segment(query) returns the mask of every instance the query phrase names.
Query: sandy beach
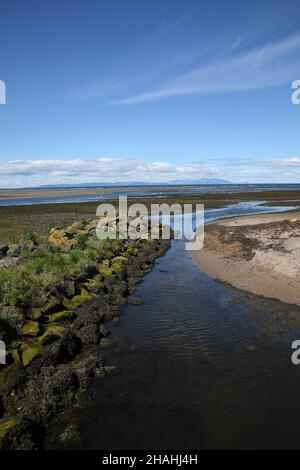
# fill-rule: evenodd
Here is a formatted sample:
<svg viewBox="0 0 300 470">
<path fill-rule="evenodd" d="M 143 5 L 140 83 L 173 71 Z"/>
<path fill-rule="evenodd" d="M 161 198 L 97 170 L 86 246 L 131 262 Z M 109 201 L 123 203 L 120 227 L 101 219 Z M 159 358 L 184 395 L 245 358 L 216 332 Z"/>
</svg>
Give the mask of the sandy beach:
<svg viewBox="0 0 300 470">
<path fill-rule="evenodd" d="M 286 303 L 300 305 L 300 211 L 287 213 L 266 214 L 223 219 L 206 225 L 204 248 L 194 253 L 193 258 L 197 265 L 207 274 L 215 279 L 229 283 L 237 288 L 259 295 L 280 300 Z"/>
</svg>

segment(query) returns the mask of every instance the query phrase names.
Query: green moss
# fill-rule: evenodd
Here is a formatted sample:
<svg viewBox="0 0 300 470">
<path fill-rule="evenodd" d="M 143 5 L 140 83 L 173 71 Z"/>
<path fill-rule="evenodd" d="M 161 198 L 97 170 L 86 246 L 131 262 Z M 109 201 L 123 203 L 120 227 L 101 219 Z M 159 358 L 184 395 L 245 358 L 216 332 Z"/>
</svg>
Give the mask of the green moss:
<svg viewBox="0 0 300 470">
<path fill-rule="evenodd" d="M 11 419 L 4 421 L 1 423 L 0 424 L 0 439 L 3 439 L 5 436 L 9 431 L 16 423 L 16 419 L 12 418 Z"/>
<path fill-rule="evenodd" d="M 36 320 L 40 319 L 43 315 L 43 312 L 41 308 L 33 308 L 32 311 L 31 315 L 32 319 Z"/>
<path fill-rule="evenodd" d="M 139 251 L 138 248 L 132 245 L 133 246 L 129 246 L 127 250 L 124 254 L 124 256 L 128 258 L 128 257 L 135 256 L 138 252 Z"/>
<path fill-rule="evenodd" d="M 39 323 L 38 322 L 29 320 L 22 326 L 21 330 L 21 334 L 27 336 L 38 336 L 40 332 L 41 328 Z"/>
<path fill-rule="evenodd" d="M 67 310 L 65 310 L 63 311 L 54 313 L 48 317 L 48 323 L 53 323 L 66 320 L 70 320 L 74 319 L 76 315 L 75 312 Z"/>
<path fill-rule="evenodd" d="M 43 314 L 48 315 L 57 311 L 61 308 L 61 301 L 54 297 L 51 297 L 46 304 L 42 310 Z"/>
<path fill-rule="evenodd" d="M 14 339 L 8 342 L 8 349 L 10 350 L 15 349 L 19 349 L 20 345 L 21 347 L 22 341 Z"/>
<path fill-rule="evenodd" d="M 84 285 L 89 292 L 93 293 L 97 293 L 103 288 L 103 284 L 101 275 L 98 275 L 93 278 L 87 280 L 87 281 Z"/>
<path fill-rule="evenodd" d="M 126 257 L 122 256 L 118 256 L 112 259 L 111 269 L 116 273 L 123 271 L 125 265 L 128 261 L 128 259 Z"/>
<path fill-rule="evenodd" d="M 12 355 L 14 360 L 16 363 L 20 363 L 21 360 L 20 355 L 19 349 L 13 349 L 10 351 Z"/>
<path fill-rule="evenodd" d="M 103 268 L 99 271 L 102 277 L 105 278 L 112 278 L 114 273 L 112 269 L 108 267 L 109 268 Z"/>
<path fill-rule="evenodd" d="M 76 295 L 70 299 L 64 299 L 63 302 L 63 306 L 68 309 L 75 309 L 77 308 L 86 301 L 93 299 L 93 295 L 86 290 L 87 289 L 82 288 L 79 295 Z"/>
<path fill-rule="evenodd" d="M 24 366 L 25 367 L 29 365 L 30 363 L 41 355 L 41 347 L 40 345 L 36 345 L 36 346 L 27 347 L 22 353 L 22 362 Z"/>
<path fill-rule="evenodd" d="M 55 325 L 50 325 L 45 332 L 39 339 L 40 344 L 45 345 L 51 344 L 52 343 L 56 340 L 62 335 L 64 331 L 64 327 L 63 326 Z"/>
</svg>

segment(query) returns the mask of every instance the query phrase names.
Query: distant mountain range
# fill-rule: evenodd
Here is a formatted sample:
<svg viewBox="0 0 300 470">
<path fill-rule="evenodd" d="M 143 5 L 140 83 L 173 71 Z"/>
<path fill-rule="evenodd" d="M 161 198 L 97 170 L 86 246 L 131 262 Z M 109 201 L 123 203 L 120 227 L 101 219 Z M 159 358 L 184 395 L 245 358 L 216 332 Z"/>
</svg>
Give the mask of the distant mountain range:
<svg viewBox="0 0 300 470">
<path fill-rule="evenodd" d="M 184 185 L 204 185 L 227 184 L 232 184 L 230 181 L 221 179 L 213 178 L 210 179 L 202 178 L 201 179 L 181 180 L 175 180 L 168 182 L 163 182 L 159 183 L 155 182 L 134 182 L 112 183 L 99 183 L 92 182 L 88 183 L 68 184 L 53 184 L 37 186 L 33 188 L 26 188 L 29 189 L 43 189 L 66 188 L 66 189 L 73 188 L 93 188 L 110 187 L 114 187 L 143 186 L 161 186 Z"/>
</svg>

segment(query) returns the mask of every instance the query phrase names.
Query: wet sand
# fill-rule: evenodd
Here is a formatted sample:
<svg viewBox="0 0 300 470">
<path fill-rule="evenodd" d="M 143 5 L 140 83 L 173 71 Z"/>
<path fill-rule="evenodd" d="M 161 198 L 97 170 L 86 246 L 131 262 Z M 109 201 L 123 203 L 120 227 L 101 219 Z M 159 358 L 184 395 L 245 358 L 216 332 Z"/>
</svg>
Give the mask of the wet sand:
<svg viewBox="0 0 300 470">
<path fill-rule="evenodd" d="M 287 303 L 300 305 L 300 211 L 288 213 L 264 214 L 223 219 L 207 224 L 205 232 L 205 244 L 203 249 L 193 253 L 194 260 L 201 269 L 212 278 L 229 283 L 235 287 L 259 295 L 280 300 Z"/>
</svg>

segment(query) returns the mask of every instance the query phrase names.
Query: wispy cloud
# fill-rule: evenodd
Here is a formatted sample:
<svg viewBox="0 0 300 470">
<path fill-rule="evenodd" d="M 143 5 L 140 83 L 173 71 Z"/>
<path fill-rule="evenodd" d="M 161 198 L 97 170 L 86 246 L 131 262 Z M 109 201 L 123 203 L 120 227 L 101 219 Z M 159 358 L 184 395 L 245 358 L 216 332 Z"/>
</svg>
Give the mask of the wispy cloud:
<svg viewBox="0 0 300 470">
<path fill-rule="evenodd" d="M 190 94 L 203 94 L 229 92 L 265 88 L 281 85 L 295 79 L 299 72 L 300 66 L 300 32 L 275 42 L 271 42 L 262 46 L 237 54 L 230 54 L 222 59 L 212 60 L 207 64 L 196 68 L 169 81 L 160 87 L 148 90 L 143 93 L 133 95 L 112 101 L 112 104 L 138 104 L 174 96 Z"/>
</svg>

